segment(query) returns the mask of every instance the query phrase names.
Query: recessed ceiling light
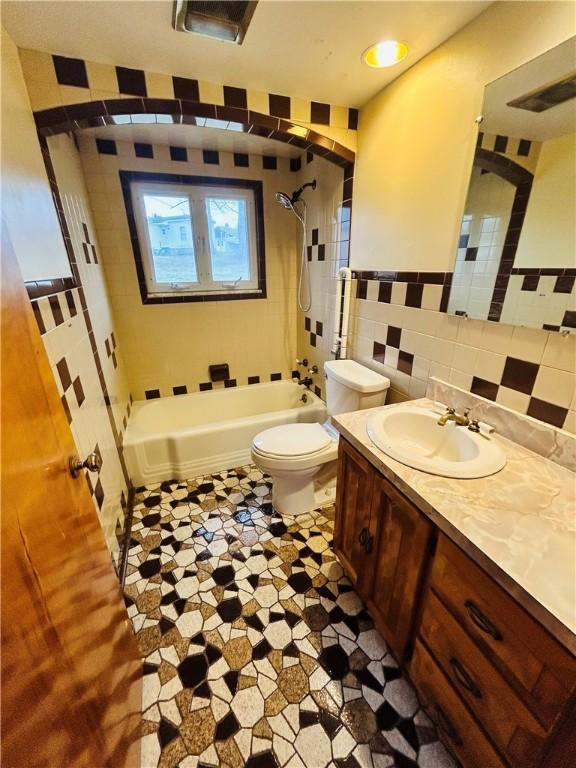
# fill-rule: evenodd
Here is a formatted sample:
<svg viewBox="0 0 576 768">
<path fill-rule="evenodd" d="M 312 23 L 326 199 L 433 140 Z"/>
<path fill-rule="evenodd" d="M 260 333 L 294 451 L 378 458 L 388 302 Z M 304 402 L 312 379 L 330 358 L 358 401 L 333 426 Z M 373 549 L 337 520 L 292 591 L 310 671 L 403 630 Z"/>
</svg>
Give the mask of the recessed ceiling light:
<svg viewBox="0 0 576 768">
<path fill-rule="evenodd" d="M 369 66 L 375 68 L 382 68 L 391 66 L 401 61 L 408 54 L 408 48 L 406 44 L 402 42 L 394 40 L 386 40 L 374 44 L 365 50 L 362 56 L 362 60 Z"/>
</svg>

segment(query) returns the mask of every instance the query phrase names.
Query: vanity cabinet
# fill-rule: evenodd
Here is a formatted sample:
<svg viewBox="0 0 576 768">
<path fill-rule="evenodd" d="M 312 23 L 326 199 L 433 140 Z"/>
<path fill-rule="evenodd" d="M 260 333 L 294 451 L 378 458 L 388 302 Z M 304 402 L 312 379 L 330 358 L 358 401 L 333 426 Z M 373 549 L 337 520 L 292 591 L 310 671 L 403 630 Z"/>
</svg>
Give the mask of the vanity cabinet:
<svg viewBox="0 0 576 768">
<path fill-rule="evenodd" d="M 367 605 L 375 624 L 398 659 L 404 658 L 415 615 L 416 598 L 418 594 L 433 530 L 432 524 L 346 441 L 340 440 L 339 455 L 337 508 L 334 537 L 335 551 L 360 595 Z"/>
<path fill-rule="evenodd" d="M 372 491 L 374 479 L 374 470 L 370 463 L 345 441 L 339 440 L 337 499 L 337 509 L 345 510 L 345 514 L 336 514 L 334 534 L 335 550 L 347 574 L 361 596 L 365 599 L 364 586 L 367 535 L 370 525 Z"/>
<path fill-rule="evenodd" d="M 466 768 L 567 768 L 576 766 L 576 657 L 543 627 L 525 608 L 400 492 L 350 444 L 341 437 L 334 541 L 335 551 L 390 648 L 407 671 L 444 740 Z"/>
<path fill-rule="evenodd" d="M 482 569 L 446 536 L 440 533 L 436 552 L 431 564 L 429 587 L 424 596 L 422 616 L 418 629 L 418 639 L 434 658 L 446 681 L 466 705 L 510 765 L 525 768 L 538 768 L 545 764 L 545 752 L 555 727 L 560 724 L 576 685 L 576 665 L 574 657 L 568 652 Z"/>
</svg>

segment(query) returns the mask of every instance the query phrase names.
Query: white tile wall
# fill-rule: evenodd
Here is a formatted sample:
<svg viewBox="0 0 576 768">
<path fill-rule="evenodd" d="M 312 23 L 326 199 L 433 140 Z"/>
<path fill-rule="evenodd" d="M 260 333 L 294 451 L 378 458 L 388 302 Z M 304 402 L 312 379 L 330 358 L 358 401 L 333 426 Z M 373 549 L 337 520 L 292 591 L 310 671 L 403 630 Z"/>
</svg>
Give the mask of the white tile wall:
<svg viewBox="0 0 576 768">
<path fill-rule="evenodd" d="M 500 176 L 492 173 L 482 174 L 479 168 L 474 168 L 471 177 L 461 229 L 461 239 L 468 237 L 467 244 L 458 248 L 448 308 L 450 312 L 465 311 L 472 318 L 487 319 L 505 238 L 510 219 L 516 188 Z M 465 260 L 469 248 L 477 248 L 475 260 Z"/>
<path fill-rule="evenodd" d="M 312 247 L 312 259 L 309 263 L 312 304 L 308 312 L 297 311 L 297 346 L 299 359 L 308 358 L 310 365 L 316 364 L 320 372 L 312 377 L 315 385 L 325 397 L 324 361 L 334 359 L 332 349 L 334 322 L 334 307 L 336 298 L 337 272 L 342 263 L 340 252 L 341 237 L 346 235 L 350 228 L 342 227 L 342 198 L 344 174 L 342 169 L 316 156 L 310 163 L 303 154 L 302 167 L 295 183 L 299 186 L 316 178 L 318 185 L 315 191 L 308 190 L 303 194 L 307 204 L 307 218 L 306 241 L 309 246 L 312 242 L 314 229 L 318 229 L 318 245 L 325 245 L 325 261 L 318 261 L 318 247 Z M 322 323 L 322 336 L 316 334 L 316 322 Z M 311 327 L 309 332 L 304 326 L 306 317 L 310 320 Z M 311 342 L 311 334 L 315 335 L 315 347 Z M 309 375 L 302 368 L 302 376 Z"/>
<path fill-rule="evenodd" d="M 277 190 L 291 191 L 298 186 L 295 173 L 289 171 L 289 158 L 277 158 L 278 170 L 263 170 L 261 156 L 250 155 L 248 168 L 235 166 L 233 153 L 219 152 L 219 165 L 204 164 L 201 149 L 188 147 L 188 162 L 171 161 L 168 145 L 153 145 L 153 159 L 135 157 L 133 142 L 116 141 L 117 155 L 97 154 L 94 137 L 86 135 L 80 138 L 81 157 L 91 206 L 102 251 L 102 257 L 118 332 L 118 340 L 123 349 L 128 379 L 135 400 L 144 399 L 146 390 L 160 390 L 161 396 L 171 396 L 175 386 L 186 386 L 189 392 L 198 391 L 200 384 L 209 382 L 208 365 L 227 362 L 230 367 L 230 377 L 240 385 L 247 384 L 249 376 L 259 376 L 262 381 L 269 381 L 272 373 L 281 373 L 284 378 L 290 378 L 296 356 L 295 288 L 297 237 L 297 220 L 274 201 Z M 142 305 L 119 178 L 119 170 L 172 173 L 262 180 L 264 188 L 267 299 L 155 305 Z M 187 146 L 184 131 L 180 146 Z"/>
<path fill-rule="evenodd" d="M 124 516 L 121 499 L 125 502 L 128 496 L 128 484 L 123 471 L 116 441 L 106 405 L 80 297 L 80 289 L 72 289 L 77 313 L 73 317 L 62 294 L 57 297 L 65 320 L 57 325 L 47 297 L 37 301 L 46 329 L 43 339 L 60 394 L 65 396 L 71 415 L 71 428 L 79 456 L 83 459 L 98 446 L 103 460 L 101 472 L 97 475 L 91 473 L 89 479 L 94 502 L 108 546 L 115 559 L 118 553 L 117 527 L 123 528 Z M 50 152 L 78 265 L 89 317 L 110 401 L 115 430 L 121 442 L 123 436 L 130 397 L 124 368 L 121 347 L 115 350 L 116 366 L 106 352 L 105 341 L 114 331 L 114 322 L 101 263 L 86 263 L 82 243 L 86 240 L 82 224 L 87 226 L 91 242 L 96 245 L 97 258 L 100 259 L 100 250 L 91 214 L 77 150 L 71 138 L 62 135 L 49 138 Z M 79 405 L 72 385 L 64 392 L 56 365 L 64 358 L 72 380 L 79 377 L 85 400 Z M 102 491 L 96 490 L 99 481 Z"/>
<path fill-rule="evenodd" d="M 354 300 L 352 324 L 354 359 L 389 377 L 391 381 L 390 402 L 418 397 L 425 389 L 428 376 L 433 376 L 469 391 L 474 376 L 499 385 L 508 357 L 535 364 L 539 367 L 531 397 L 568 410 L 564 424 L 565 429 L 573 432 L 576 421 L 576 336 L 458 317 L 448 314 L 383 303 L 366 298 Z M 400 348 L 414 355 L 412 376 L 397 369 L 398 350 L 386 345 L 384 365 L 373 359 L 374 340 L 385 345 L 389 326 L 402 329 Z M 531 396 L 500 384 L 496 401 L 522 413 L 527 412 Z M 367 296 L 374 296 L 376 291 L 368 285 Z"/>
</svg>

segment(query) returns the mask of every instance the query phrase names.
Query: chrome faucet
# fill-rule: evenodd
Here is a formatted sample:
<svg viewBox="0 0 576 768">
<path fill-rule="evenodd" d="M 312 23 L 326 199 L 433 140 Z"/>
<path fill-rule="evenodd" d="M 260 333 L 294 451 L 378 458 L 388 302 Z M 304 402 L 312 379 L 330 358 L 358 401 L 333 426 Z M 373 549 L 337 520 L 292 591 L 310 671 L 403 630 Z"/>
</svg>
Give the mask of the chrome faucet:
<svg viewBox="0 0 576 768">
<path fill-rule="evenodd" d="M 464 426 L 466 427 L 470 425 L 470 419 L 467 417 L 471 409 L 467 408 L 462 415 L 457 414 L 454 408 L 448 407 L 446 413 L 436 422 L 440 426 L 445 426 L 448 421 L 452 421 L 456 423 L 457 426 Z"/>
<path fill-rule="evenodd" d="M 298 382 L 299 385 L 304 386 L 308 389 L 313 383 L 313 381 L 311 377 L 307 377 L 303 379 L 300 379 Z"/>
</svg>

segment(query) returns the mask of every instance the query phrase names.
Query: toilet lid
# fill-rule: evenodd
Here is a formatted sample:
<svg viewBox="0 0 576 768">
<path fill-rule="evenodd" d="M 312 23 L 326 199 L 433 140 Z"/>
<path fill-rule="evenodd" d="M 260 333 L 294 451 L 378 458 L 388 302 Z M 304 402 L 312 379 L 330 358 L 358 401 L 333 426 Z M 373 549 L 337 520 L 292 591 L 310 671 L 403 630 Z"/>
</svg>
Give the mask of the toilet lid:
<svg viewBox="0 0 576 768">
<path fill-rule="evenodd" d="M 319 423 L 297 423 L 277 426 L 263 431 L 254 438 L 253 445 L 258 452 L 269 456 L 290 457 L 309 455 L 320 451 L 330 444 L 331 438 L 325 429 Z"/>
</svg>

